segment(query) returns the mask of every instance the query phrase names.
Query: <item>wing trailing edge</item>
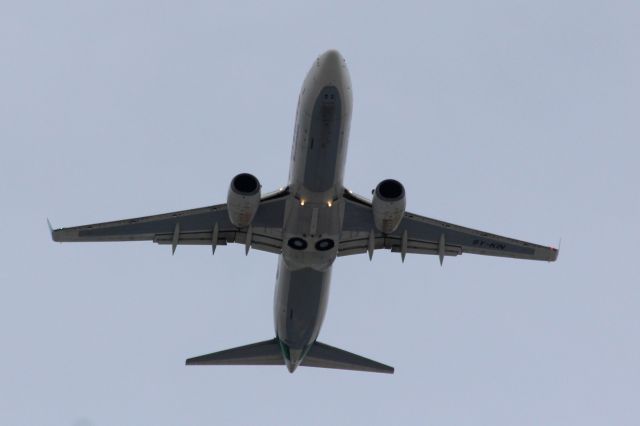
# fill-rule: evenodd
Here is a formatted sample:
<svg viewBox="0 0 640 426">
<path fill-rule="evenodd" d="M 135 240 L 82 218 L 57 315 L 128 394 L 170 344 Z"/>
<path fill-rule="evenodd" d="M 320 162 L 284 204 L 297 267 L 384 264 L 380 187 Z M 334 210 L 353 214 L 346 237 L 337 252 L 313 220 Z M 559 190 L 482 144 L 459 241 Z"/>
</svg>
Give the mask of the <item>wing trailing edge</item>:
<svg viewBox="0 0 640 426">
<path fill-rule="evenodd" d="M 307 367 L 313 367 L 338 369 L 393 374 L 395 368 L 369 359 L 316 341 L 312 346 L 307 354 L 303 359 L 300 365 Z"/>
<path fill-rule="evenodd" d="M 271 339 L 269 340 L 260 342 L 225 350 L 209 354 L 191 358 L 186 360 L 186 365 L 285 365 L 278 339 Z"/>
</svg>

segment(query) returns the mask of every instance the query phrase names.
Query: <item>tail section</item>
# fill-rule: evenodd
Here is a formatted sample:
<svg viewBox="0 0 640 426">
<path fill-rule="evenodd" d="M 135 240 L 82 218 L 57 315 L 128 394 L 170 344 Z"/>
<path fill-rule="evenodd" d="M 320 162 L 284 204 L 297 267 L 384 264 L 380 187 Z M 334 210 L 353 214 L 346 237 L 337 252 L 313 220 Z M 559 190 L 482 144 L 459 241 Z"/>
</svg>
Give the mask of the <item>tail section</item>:
<svg viewBox="0 0 640 426">
<path fill-rule="evenodd" d="M 192 358 L 186 360 L 186 365 L 285 365 L 278 338 L 265 341 L 234 348 Z"/>
<path fill-rule="evenodd" d="M 280 344 L 279 340 L 276 338 L 265 341 L 234 348 L 192 358 L 186 360 L 186 365 L 287 365 L 292 373 L 299 361 L 289 365 L 285 364 L 285 358 L 292 359 L 288 346 Z M 349 352 L 315 341 L 303 357 L 299 365 L 302 366 L 371 372 L 393 374 L 394 368 Z"/>
<path fill-rule="evenodd" d="M 312 346 L 309 351 L 300 364 L 302 366 L 350 370 L 394 374 L 394 368 L 358 355 L 327 345 L 316 341 Z"/>
</svg>

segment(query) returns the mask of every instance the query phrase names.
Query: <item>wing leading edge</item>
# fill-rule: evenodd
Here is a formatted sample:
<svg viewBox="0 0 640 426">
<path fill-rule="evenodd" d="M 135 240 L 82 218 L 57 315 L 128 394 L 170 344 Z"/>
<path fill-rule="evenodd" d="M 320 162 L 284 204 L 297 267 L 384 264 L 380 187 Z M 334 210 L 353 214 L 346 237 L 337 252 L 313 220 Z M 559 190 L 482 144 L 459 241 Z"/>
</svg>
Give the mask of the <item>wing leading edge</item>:
<svg viewBox="0 0 640 426">
<path fill-rule="evenodd" d="M 376 230 L 373 220 L 371 201 L 345 191 L 345 211 L 343 229 L 338 255 L 341 256 L 369 252 L 370 257 L 375 249 L 388 249 L 394 252 L 400 252 L 403 256 L 408 253 L 439 255 L 441 261 L 446 256 L 455 256 L 465 253 L 534 260 L 555 261 L 558 256 L 558 249 L 518 240 L 452 224 L 407 212 L 396 230 L 390 234 L 384 234 Z"/>
<path fill-rule="evenodd" d="M 280 253 L 282 246 L 282 225 L 284 217 L 284 210 L 288 189 L 263 197 L 251 227 L 247 228 L 237 228 L 230 222 L 226 204 L 222 204 L 206 207 L 136 218 L 51 230 L 52 239 L 57 242 L 98 242 L 121 241 L 152 241 L 159 244 L 171 244 L 174 250 L 177 245 L 211 245 L 214 252 L 216 246 L 234 242 L 245 244 L 245 246 L 269 252 Z"/>
</svg>

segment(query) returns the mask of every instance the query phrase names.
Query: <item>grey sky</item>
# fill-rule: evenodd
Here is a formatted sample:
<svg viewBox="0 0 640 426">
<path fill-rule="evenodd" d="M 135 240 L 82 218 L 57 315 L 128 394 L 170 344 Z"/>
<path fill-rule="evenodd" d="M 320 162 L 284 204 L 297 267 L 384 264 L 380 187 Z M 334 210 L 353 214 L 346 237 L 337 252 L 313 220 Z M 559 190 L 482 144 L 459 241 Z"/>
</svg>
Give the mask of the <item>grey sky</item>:
<svg viewBox="0 0 640 426">
<path fill-rule="evenodd" d="M 3 243 L 0 247 L 0 425 L 144 425 L 277 424 L 592 425 L 636 425 L 640 423 L 640 288 L 638 283 L 640 94 L 640 6 L 634 1 L 468 1 L 386 3 L 326 1 L 318 2 L 2 2 L 0 10 L 0 214 Z M 256 174 L 267 191 L 286 183 L 296 101 L 302 80 L 315 56 L 329 48 L 338 48 L 348 61 L 354 88 L 354 109 L 346 179 L 352 190 L 366 195 L 382 178 L 393 177 L 405 183 L 410 211 L 546 245 L 563 240 L 559 262 L 550 264 L 463 255 L 439 267 L 437 257 L 409 255 L 403 266 L 398 254 L 377 253 L 370 264 L 366 256 L 339 259 L 335 266 L 330 304 L 320 340 L 397 367 L 393 376 L 301 368 L 292 376 L 283 368 L 185 368 L 185 358 L 273 337 L 272 301 L 277 257 L 232 246 L 218 249 L 213 259 L 208 247 L 179 247 L 176 254 L 152 243 L 59 245 L 48 240 L 45 217 L 60 227 L 223 203 L 230 178 L 241 170 Z"/>
</svg>

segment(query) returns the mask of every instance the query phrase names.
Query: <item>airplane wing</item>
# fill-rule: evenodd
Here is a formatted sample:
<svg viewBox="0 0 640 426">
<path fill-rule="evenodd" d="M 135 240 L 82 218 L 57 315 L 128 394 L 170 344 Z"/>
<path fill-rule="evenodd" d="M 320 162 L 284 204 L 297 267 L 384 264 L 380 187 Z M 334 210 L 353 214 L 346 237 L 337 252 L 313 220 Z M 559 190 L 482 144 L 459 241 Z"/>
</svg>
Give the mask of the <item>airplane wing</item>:
<svg viewBox="0 0 640 426">
<path fill-rule="evenodd" d="M 233 242 L 244 244 L 248 252 L 249 247 L 269 252 L 280 253 L 282 246 L 282 227 L 288 190 L 284 189 L 262 198 L 258 209 L 250 228 L 237 228 L 230 222 L 226 204 L 143 217 L 74 227 L 51 230 L 52 240 L 59 242 L 94 242 L 117 241 L 152 241 L 159 244 L 171 244 L 174 252 L 177 245 L 187 244 L 192 245 L 211 245 L 214 252 L 217 246 Z"/>
<path fill-rule="evenodd" d="M 439 256 L 441 264 L 444 256 L 455 256 L 466 253 L 535 260 L 556 261 L 559 251 L 552 247 L 543 246 L 452 224 L 407 212 L 396 230 L 390 234 L 384 234 L 375 229 L 371 201 L 346 191 L 345 196 L 345 209 L 343 227 L 338 255 L 341 256 L 368 252 L 370 257 L 375 249 L 388 249 L 394 252 L 401 252 L 403 260 L 406 253 L 430 254 Z"/>
</svg>

